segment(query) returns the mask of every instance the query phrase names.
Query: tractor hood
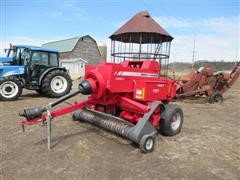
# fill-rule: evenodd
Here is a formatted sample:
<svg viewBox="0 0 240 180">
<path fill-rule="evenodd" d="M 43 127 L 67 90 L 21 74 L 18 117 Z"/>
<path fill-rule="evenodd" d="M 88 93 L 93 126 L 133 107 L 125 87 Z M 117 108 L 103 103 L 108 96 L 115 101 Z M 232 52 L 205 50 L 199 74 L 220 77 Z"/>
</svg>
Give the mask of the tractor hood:
<svg viewBox="0 0 240 180">
<path fill-rule="evenodd" d="M 0 65 L 0 78 L 14 75 L 19 75 L 24 74 L 25 71 L 24 66 L 12 66 Z"/>
<path fill-rule="evenodd" d="M 7 57 L 0 57 L 0 63 L 9 63 L 13 61 L 13 58 Z"/>
</svg>

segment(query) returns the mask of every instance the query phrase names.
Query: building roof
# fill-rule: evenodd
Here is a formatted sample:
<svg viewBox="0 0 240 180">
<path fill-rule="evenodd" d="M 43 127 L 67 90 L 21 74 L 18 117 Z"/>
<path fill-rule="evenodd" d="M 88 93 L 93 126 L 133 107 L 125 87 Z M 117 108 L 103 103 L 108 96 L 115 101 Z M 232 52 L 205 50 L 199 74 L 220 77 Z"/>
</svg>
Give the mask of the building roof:
<svg viewBox="0 0 240 180">
<path fill-rule="evenodd" d="M 81 37 L 76 37 L 68 39 L 67 39 L 56 41 L 51 42 L 43 44 L 42 47 L 56 49 L 60 52 L 68 52 L 73 50 L 78 41 Z"/>
<path fill-rule="evenodd" d="M 164 42 L 168 42 L 173 40 L 173 37 L 156 22 L 150 15 L 147 11 L 141 11 L 134 16 L 109 37 L 111 38 L 110 39 L 123 42 L 145 43 L 155 43 Z"/>
<path fill-rule="evenodd" d="M 81 58 L 76 58 L 74 59 L 64 59 L 59 61 L 62 62 L 76 62 L 80 61 L 85 63 L 85 64 L 89 63 L 87 61 Z"/>
<path fill-rule="evenodd" d="M 95 40 L 96 39 L 94 39 L 89 35 L 84 35 L 86 36 L 81 36 L 80 38 L 80 36 L 72 38 L 56 41 L 51 42 L 43 44 L 42 43 L 42 47 L 47 48 L 57 49 L 60 52 L 71 52 L 73 50 L 77 43 L 81 38 L 88 37 L 90 38 L 97 44 Z"/>
<path fill-rule="evenodd" d="M 28 45 L 14 45 L 15 47 L 24 48 L 30 49 L 35 51 L 39 51 L 52 52 L 57 53 L 58 51 L 54 49 L 40 47 L 36 46 Z"/>
</svg>

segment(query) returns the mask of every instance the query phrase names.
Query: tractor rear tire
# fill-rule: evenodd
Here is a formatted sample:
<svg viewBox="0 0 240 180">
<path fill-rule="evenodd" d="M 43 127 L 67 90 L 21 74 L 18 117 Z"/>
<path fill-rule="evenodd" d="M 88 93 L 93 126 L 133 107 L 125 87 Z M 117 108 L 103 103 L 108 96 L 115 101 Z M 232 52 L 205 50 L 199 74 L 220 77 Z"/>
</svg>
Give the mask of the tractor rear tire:
<svg viewBox="0 0 240 180">
<path fill-rule="evenodd" d="M 54 70 L 49 72 L 44 78 L 42 81 L 41 90 L 46 96 L 53 98 L 57 98 L 63 96 L 67 94 L 71 91 L 72 85 L 72 81 L 69 75 L 66 71 L 57 69 L 59 70 Z"/>
<path fill-rule="evenodd" d="M 168 104 L 165 106 L 165 110 L 162 112 L 161 117 L 159 124 L 160 127 L 159 128 L 161 134 L 168 136 L 173 136 L 179 134 L 181 130 L 183 122 L 183 113 L 181 109 L 181 108 L 176 105 L 172 104 Z"/>
<path fill-rule="evenodd" d="M 41 89 L 36 89 L 38 90 L 35 90 L 38 94 L 43 95 L 44 94 Z"/>
<path fill-rule="evenodd" d="M 222 94 L 221 94 L 218 92 L 214 92 L 209 98 L 209 103 L 212 104 L 221 104 L 223 102 L 223 98 Z"/>
<path fill-rule="evenodd" d="M 13 101 L 18 99 L 18 98 L 22 93 L 22 86 L 20 81 L 16 78 L 12 76 L 8 76 L 10 77 L 6 77 L 0 78 L 0 100 L 3 101 Z"/>
</svg>

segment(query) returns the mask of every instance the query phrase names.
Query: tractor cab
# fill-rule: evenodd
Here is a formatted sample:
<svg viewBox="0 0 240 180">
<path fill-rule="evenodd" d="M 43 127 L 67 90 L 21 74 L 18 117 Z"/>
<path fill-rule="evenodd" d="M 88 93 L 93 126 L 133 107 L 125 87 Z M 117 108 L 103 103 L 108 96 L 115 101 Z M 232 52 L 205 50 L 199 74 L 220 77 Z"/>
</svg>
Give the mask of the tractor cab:
<svg viewBox="0 0 240 180">
<path fill-rule="evenodd" d="M 0 77 L 15 74 L 13 75 L 17 75 L 24 74 L 25 78 L 29 79 L 31 82 L 34 78 L 34 80 L 38 80 L 39 76 L 47 69 L 51 68 L 52 67 L 58 67 L 59 65 L 58 56 L 58 52 L 54 50 L 47 49 L 34 46 L 20 45 L 13 45 L 15 46 L 10 45 L 10 49 L 6 49 L 6 57 L 0 58 L 0 62 L 4 65 L 2 68 L 3 69 L 1 73 L 0 72 Z M 11 73 L 9 75 L 9 73 L 11 69 Z M 21 74 L 20 72 L 19 70 L 21 70 Z"/>
<path fill-rule="evenodd" d="M 40 64 L 48 66 L 58 66 L 58 53 L 56 50 L 52 50 L 39 47 L 35 46 L 21 45 L 14 45 L 13 47 L 11 44 L 9 49 L 5 49 L 6 53 L 6 57 L 0 59 L 0 62 L 4 63 L 8 63 L 11 65 L 22 65 L 24 66 L 37 63 L 38 64 Z M 32 58 L 31 60 L 32 56 L 34 62 L 31 62 Z M 50 56 L 50 57 L 47 56 L 51 55 Z"/>
<path fill-rule="evenodd" d="M 18 51 L 22 54 L 15 54 L 17 55 L 15 61 L 19 65 L 21 65 L 25 67 L 25 75 L 26 79 L 28 79 L 30 87 L 31 86 L 39 85 L 38 84 L 39 79 L 44 72 L 48 69 L 52 68 L 57 67 L 59 66 L 58 53 L 57 51 L 43 48 L 36 47 L 30 46 L 32 47 L 24 48 L 21 52 L 20 50 Z"/>
</svg>

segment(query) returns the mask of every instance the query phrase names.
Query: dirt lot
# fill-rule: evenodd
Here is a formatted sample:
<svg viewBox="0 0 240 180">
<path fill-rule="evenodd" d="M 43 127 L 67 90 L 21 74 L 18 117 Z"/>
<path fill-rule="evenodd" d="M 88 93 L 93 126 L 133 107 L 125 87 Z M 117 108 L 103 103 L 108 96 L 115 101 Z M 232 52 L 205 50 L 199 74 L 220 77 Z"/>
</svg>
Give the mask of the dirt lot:
<svg viewBox="0 0 240 180">
<path fill-rule="evenodd" d="M 205 103 L 201 100 L 194 103 L 187 101 L 177 103 L 182 107 L 185 116 L 182 133 L 174 137 L 164 137 L 160 135 L 156 138 L 156 143 L 155 152 L 148 154 L 142 154 L 131 142 L 116 136 L 87 124 L 81 124 L 77 122 L 73 122 L 70 115 L 55 119 L 53 125 L 53 141 L 54 147 L 51 151 L 47 150 L 46 137 L 46 129 L 39 126 L 26 127 L 26 133 L 22 133 L 22 129 L 16 124 L 19 120 L 18 113 L 22 111 L 24 107 L 43 105 L 52 100 L 44 98 L 31 91 L 25 91 L 20 99 L 15 102 L 0 102 L 1 157 L 0 168 L 1 179 L 21 179 L 25 180 L 42 179 L 150 179 L 240 179 L 240 80 L 233 88 L 224 95 L 225 99 L 223 105 L 213 105 Z"/>
</svg>

